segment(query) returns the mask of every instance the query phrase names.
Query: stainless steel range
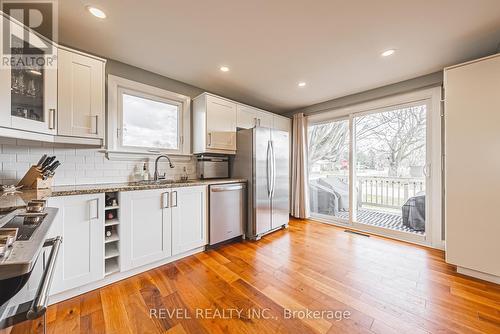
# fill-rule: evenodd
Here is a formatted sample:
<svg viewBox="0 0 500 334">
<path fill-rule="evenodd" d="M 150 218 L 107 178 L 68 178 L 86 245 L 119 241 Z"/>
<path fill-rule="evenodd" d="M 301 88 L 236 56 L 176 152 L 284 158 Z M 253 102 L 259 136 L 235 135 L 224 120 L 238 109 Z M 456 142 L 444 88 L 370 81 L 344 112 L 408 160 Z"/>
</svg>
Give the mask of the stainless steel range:
<svg viewBox="0 0 500 334">
<path fill-rule="evenodd" d="M 29 320 L 37 319 L 44 315 L 46 310 L 51 283 L 59 248 L 62 241 L 62 237 L 47 238 L 49 230 L 57 212 L 56 208 L 45 207 L 45 201 L 30 201 L 25 208 L 15 209 L 0 218 L 0 329 L 8 328 Z"/>
</svg>

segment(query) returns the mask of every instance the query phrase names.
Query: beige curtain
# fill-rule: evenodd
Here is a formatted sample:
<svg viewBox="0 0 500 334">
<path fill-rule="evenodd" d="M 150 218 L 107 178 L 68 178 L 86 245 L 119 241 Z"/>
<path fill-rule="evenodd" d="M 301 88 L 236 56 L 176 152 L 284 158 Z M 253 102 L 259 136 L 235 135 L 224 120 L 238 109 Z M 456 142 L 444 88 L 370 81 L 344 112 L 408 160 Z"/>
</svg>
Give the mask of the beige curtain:
<svg viewBox="0 0 500 334">
<path fill-rule="evenodd" d="M 302 112 L 293 116 L 292 131 L 292 173 L 291 186 L 292 192 L 291 197 L 291 215 L 298 218 L 309 218 L 309 213 L 308 177 L 307 172 L 308 167 L 307 162 L 307 120 Z"/>
</svg>

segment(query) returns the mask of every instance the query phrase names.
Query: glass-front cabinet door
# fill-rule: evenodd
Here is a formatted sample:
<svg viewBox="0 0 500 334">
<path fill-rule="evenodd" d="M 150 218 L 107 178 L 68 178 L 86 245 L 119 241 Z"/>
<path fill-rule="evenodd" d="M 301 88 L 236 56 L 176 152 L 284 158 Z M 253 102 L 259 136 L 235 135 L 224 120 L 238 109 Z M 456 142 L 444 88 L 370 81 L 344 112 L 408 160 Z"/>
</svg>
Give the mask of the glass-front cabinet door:
<svg viewBox="0 0 500 334">
<path fill-rule="evenodd" d="M 23 69 L 11 69 L 11 115 L 16 117 L 41 122 L 45 122 L 44 107 L 44 69 L 40 67 L 29 70 Z"/>
<path fill-rule="evenodd" d="M 29 31 L 24 27 L 14 23 L 2 16 L 0 20 L 0 42 L 2 61 L 0 68 L 0 127 L 23 130 L 40 133 L 55 135 L 57 126 L 57 47 L 44 38 Z M 3 30 L 9 28 L 9 34 Z"/>
<path fill-rule="evenodd" d="M 10 105 L 11 127 L 13 128 L 50 134 L 56 134 L 57 89 L 57 72 L 56 68 L 45 68 L 42 66 L 34 66 L 30 68 L 12 68 L 10 71 L 10 81 L 11 85 L 10 98 Z"/>
</svg>

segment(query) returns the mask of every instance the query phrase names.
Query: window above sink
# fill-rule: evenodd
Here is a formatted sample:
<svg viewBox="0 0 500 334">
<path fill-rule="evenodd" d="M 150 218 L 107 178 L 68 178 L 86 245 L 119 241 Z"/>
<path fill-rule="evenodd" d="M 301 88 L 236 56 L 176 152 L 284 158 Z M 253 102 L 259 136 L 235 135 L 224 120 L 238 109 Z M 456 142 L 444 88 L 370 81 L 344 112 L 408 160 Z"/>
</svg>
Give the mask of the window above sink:
<svg viewBox="0 0 500 334">
<path fill-rule="evenodd" d="M 182 155 L 190 155 L 190 97 L 112 75 L 108 75 L 108 124 L 107 147 L 108 157 L 124 155 L 133 156 L 139 159 L 159 154 Z"/>
</svg>

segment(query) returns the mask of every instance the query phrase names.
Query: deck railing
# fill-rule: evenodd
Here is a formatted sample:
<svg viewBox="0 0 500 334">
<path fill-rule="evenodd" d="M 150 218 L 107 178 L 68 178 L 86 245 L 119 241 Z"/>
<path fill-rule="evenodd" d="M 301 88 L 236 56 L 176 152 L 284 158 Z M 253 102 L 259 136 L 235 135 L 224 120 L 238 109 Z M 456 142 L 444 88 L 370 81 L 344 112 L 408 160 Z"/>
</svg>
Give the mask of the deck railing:
<svg viewBox="0 0 500 334">
<path fill-rule="evenodd" d="M 424 178 L 406 178 L 384 177 L 369 177 L 357 176 L 357 183 L 358 199 L 363 207 L 365 205 L 372 206 L 394 208 L 400 208 L 406 200 L 420 192 L 425 191 L 425 183 Z"/>
<path fill-rule="evenodd" d="M 400 208 L 405 203 L 407 199 L 415 195 L 420 192 L 425 191 L 425 178 L 385 177 L 357 176 L 357 195 L 358 205 L 363 206 L 394 208 Z M 349 177 L 345 175 L 329 175 L 325 177 L 334 177 L 346 183 L 349 183 Z"/>
</svg>

